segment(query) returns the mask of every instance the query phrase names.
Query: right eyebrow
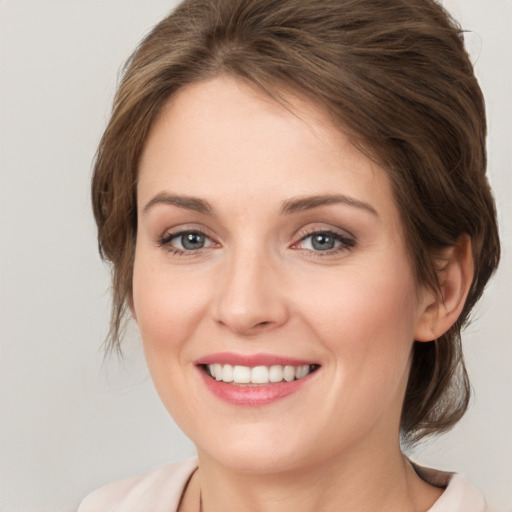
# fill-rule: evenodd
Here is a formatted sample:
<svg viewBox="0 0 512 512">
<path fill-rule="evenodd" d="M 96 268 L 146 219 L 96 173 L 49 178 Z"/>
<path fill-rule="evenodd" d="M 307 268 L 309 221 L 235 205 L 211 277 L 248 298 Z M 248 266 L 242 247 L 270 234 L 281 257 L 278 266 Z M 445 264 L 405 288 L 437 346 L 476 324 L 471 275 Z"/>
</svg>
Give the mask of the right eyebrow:
<svg viewBox="0 0 512 512">
<path fill-rule="evenodd" d="M 171 205 L 205 214 L 215 216 L 215 209 L 205 200 L 188 196 L 181 196 L 173 195 L 163 192 L 153 197 L 143 208 L 143 213 L 147 213 L 151 208 L 158 204 L 162 204 Z"/>
<path fill-rule="evenodd" d="M 287 214 L 317 208 L 321 206 L 340 203 L 345 204 L 349 206 L 358 208 L 368 212 L 377 217 L 380 217 L 374 207 L 368 203 L 345 195 L 335 194 L 337 195 L 322 195 L 293 198 L 284 202 L 281 209 L 282 213 Z"/>
</svg>

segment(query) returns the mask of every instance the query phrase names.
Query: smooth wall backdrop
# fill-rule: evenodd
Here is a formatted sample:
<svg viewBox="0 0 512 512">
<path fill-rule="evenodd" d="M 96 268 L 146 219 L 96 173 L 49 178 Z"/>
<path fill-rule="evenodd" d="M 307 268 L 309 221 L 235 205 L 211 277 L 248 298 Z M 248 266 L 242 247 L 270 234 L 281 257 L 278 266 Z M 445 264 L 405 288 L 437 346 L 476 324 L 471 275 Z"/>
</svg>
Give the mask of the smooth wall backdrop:
<svg viewBox="0 0 512 512">
<path fill-rule="evenodd" d="M 110 481 L 142 472 L 164 463 L 193 456 L 194 448 L 169 418 L 151 384 L 135 329 L 128 335 L 125 360 L 103 360 L 102 347 L 109 315 L 108 270 L 99 260 L 89 199 L 91 163 L 108 114 L 120 67 L 143 35 L 176 4 L 165 0 L 0 0 L 0 407 L 0 512 L 72 512 L 88 490 Z M 512 512 L 512 348 L 509 323 L 512 316 L 512 181 L 511 177 L 512 61 L 512 0 L 445 0 L 445 5 L 469 32 L 466 40 L 487 98 L 489 122 L 489 174 L 497 196 L 503 240 L 503 263 L 479 308 L 478 318 L 463 338 L 475 393 L 473 408 L 454 431 L 437 442 L 417 448 L 413 457 L 425 464 L 466 473 L 485 493 L 492 511 Z"/>
</svg>

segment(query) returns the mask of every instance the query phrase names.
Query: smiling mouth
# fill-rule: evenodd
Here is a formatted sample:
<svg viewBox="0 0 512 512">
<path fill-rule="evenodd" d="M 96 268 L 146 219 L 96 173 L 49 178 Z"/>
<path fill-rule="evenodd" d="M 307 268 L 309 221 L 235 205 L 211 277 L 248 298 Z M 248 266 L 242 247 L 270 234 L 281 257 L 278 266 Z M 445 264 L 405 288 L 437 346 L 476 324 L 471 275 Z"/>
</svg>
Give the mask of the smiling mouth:
<svg viewBox="0 0 512 512">
<path fill-rule="evenodd" d="M 243 386 L 251 386 L 275 384 L 283 382 L 291 382 L 302 379 L 314 372 L 320 367 L 316 364 L 307 364 L 294 366 L 290 365 L 248 366 L 225 364 L 216 363 L 214 364 L 205 364 L 201 365 L 204 372 L 211 378 L 217 381 L 229 384 Z"/>
</svg>

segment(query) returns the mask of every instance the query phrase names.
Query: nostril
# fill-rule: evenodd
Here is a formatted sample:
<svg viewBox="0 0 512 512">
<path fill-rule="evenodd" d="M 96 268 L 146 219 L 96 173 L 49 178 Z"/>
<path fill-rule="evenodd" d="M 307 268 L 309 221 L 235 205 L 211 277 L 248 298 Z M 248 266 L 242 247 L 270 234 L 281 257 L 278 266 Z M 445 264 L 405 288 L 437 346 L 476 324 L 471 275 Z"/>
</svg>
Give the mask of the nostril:
<svg viewBox="0 0 512 512">
<path fill-rule="evenodd" d="M 257 328 L 263 328 L 267 327 L 267 326 L 272 324 L 272 322 L 268 321 L 258 322 L 254 327 Z"/>
</svg>

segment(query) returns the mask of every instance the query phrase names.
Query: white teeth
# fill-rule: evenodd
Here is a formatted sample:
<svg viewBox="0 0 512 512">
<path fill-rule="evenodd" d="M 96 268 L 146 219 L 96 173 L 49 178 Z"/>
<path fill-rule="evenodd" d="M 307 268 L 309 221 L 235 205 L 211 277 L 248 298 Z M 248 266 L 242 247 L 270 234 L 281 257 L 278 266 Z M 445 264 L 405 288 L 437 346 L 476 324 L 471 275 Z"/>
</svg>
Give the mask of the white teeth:
<svg viewBox="0 0 512 512">
<path fill-rule="evenodd" d="M 295 368 L 295 377 L 296 379 L 300 379 L 306 376 L 307 376 L 310 371 L 310 369 L 309 365 L 303 365 Z"/>
<path fill-rule="evenodd" d="M 283 367 L 279 365 L 274 365 L 270 367 L 269 372 L 269 381 L 273 383 L 281 382 L 283 379 Z"/>
<path fill-rule="evenodd" d="M 228 364 L 222 366 L 222 380 L 227 383 L 232 382 L 234 381 L 233 376 L 234 378 L 233 371 L 233 366 L 232 366 Z"/>
<path fill-rule="evenodd" d="M 294 380 L 295 378 L 295 368 L 292 366 L 285 366 L 284 368 L 283 375 L 285 381 L 290 382 Z"/>
<path fill-rule="evenodd" d="M 222 377 L 223 372 L 222 365 L 217 363 L 213 365 L 210 365 L 210 371 L 217 381 L 221 381 L 223 380 Z M 212 369 L 213 367 L 213 371 L 212 373 Z"/>
<path fill-rule="evenodd" d="M 258 384 L 265 384 L 269 382 L 269 369 L 265 366 L 258 366 L 251 369 L 251 383 Z"/>
<path fill-rule="evenodd" d="M 282 382 L 283 380 L 288 382 L 306 377 L 312 370 L 312 365 L 289 366 L 273 365 L 269 367 L 265 366 L 248 367 L 248 366 L 224 364 L 215 363 L 208 365 L 208 370 L 211 376 L 218 381 L 223 381 L 227 383 L 242 384 L 265 384 Z"/>
<path fill-rule="evenodd" d="M 233 380 L 235 383 L 246 384 L 251 382 L 251 369 L 248 367 L 244 366 L 240 366 L 236 365 L 238 366 L 234 366 L 233 376 Z"/>
</svg>

